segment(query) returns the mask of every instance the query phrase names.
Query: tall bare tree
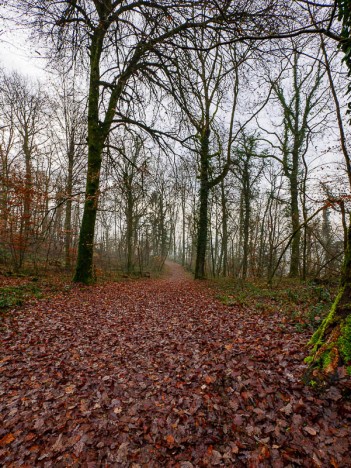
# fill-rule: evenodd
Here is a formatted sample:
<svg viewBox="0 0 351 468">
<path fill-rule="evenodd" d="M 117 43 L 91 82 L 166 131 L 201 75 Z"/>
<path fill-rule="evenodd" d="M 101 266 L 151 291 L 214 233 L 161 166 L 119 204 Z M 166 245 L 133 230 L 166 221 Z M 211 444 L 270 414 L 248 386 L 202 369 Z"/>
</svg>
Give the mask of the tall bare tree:
<svg viewBox="0 0 351 468">
<path fill-rule="evenodd" d="M 131 105 L 137 81 L 141 80 L 146 69 L 154 76 L 159 65 L 155 57 L 155 50 L 177 45 L 177 38 L 190 30 L 207 28 L 208 32 L 217 28 L 226 32 L 229 41 L 253 40 L 311 32 L 308 22 L 302 25 L 294 2 L 282 3 L 273 0 L 228 2 L 219 4 L 216 0 L 176 1 L 168 0 L 164 2 L 108 0 L 61 0 L 54 2 L 44 2 L 40 0 L 10 1 L 9 6 L 21 13 L 21 21 L 32 26 L 52 44 L 57 55 L 78 59 L 87 66 L 89 77 L 88 108 L 88 165 L 85 202 L 80 235 L 75 281 L 90 283 L 93 279 L 93 254 L 95 223 L 98 204 L 101 163 L 104 149 L 109 134 L 115 123 L 116 111 L 123 115 L 126 108 Z M 328 18 L 323 18 L 318 27 L 331 35 Z"/>
<path fill-rule="evenodd" d="M 289 184 L 291 229 L 294 234 L 291 244 L 290 277 L 298 277 L 300 268 L 300 216 L 299 195 L 302 178 L 304 158 L 308 150 L 311 138 L 324 117 L 318 117 L 319 111 L 324 103 L 323 97 L 324 91 L 322 87 L 323 72 L 317 60 L 310 64 L 302 63 L 301 54 L 294 42 L 292 52 L 287 58 L 288 66 L 286 70 L 291 78 L 291 90 L 282 77 L 279 81 L 270 80 L 276 101 L 280 107 L 282 118 L 281 130 L 270 132 L 278 141 L 276 145 L 273 140 L 268 142 L 277 150 L 280 156 L 274 156 L 281 164 Z"/>
</svg>

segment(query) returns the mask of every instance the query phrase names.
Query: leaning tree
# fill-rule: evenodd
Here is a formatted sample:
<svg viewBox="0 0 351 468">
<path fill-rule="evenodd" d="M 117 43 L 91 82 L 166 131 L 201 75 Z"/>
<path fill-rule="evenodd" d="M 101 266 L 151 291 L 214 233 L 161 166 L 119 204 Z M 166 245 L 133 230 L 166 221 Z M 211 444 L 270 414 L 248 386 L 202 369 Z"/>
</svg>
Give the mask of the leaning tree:
<svg viewBox="0 0 351 468">
<path fill-rule="evenodd" d="M 347 242 L 339 289 L 338 293 L 329 313 L 312 337 L 309 343 L 312 347 L 310 355 L 306 360 L 310 365 L 306 377 L 310 381 L 314 379 L 323 381 L 351 374 L 351 218 L 348 230 Z M 351 78 L 351 0 L 338 0 L 339 19 L 342 23 L 341 39 L 339 43 L 340 48 L 344 54 L 343 60 L 348 69 L 348 77 Z M 344 140 L 345 136 L 340 118 L 337 102 L 335 102 L 338 116 L 342 149 L 345 159 L 349 181 L 351 189 L 351 168 L 349 154 Z M 332 84 L 329 66 L 326 59 L 328 75 Z M 351 114 L 351 100 L 348 105 L 348 114 Z M 351 84 L 348 84 L 348 94 L 351 94 Z M 326 58 L 325 46 L 324 51 L 324 57 Z"/>
</svg>

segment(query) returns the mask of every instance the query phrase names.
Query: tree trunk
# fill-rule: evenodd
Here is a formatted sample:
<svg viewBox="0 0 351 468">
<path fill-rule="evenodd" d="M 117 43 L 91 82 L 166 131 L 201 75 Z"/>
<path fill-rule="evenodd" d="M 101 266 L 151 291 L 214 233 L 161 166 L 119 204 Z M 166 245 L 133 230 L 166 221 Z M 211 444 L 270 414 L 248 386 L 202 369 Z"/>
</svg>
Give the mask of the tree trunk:
<svg viewBox="0 0 351 468">
<path fill-rule="evenodd" d="M 91 75 L 90 73 L 89 95 L 88 118 L 88 167 L 86 184 L 85 201 L 79 240 L 78 247 L 78 254 L 75 275 L 73 281 L 88 284 L 94 282 L 93 261 L 94 236 L 99 192 L 100 173 L 104 140 L 99 120 L 99 95 L 100 61 L 104 35 L 104 31 L 96 33 L 92 39 L 90 63 Z"/>
<path fill-rule="evenodd" d="M 207 244 L 208 228 L 208 209 L 209 185 L 209 140 L 210 132 L 207 128 L 203 133 L 201 141 L 200 162 L 200 193 L 199 200 L 200 204 L 198 225 L 197 232 L 197 247 L 196 256 L 195 275 L 195 279 L 205 279 L 205 265 Z"/>
<path fill-rule="evenodd" d="M 290 179 L 291 197 L 291 214 L 292 232 L 296 232 L 291 244 L 290 271 L 289 276 L 293 278 L 298 277 L 299 275 L 300 249 L 300 240 L 301 234 L 299 228 L 300 223 L 299 218 L 298 189 L 297 169 L 296 174 L 292 174 Z"/>
<path fill-rule="evenodd" d="M 21 237 L 21 244 L 20 248 L 19 257 L 18 269 L 22 268 L 26 252 L 28 245 L 30 233 L 31 219 L 32 182 L 31 165 L 31 151 L 29 141 L 29 136 L 26 128 L 25 127 L 23 146 L 23 150 L 25 158 L 25 187 L 24 194 L 23 217 L 23 233 Z"/>
<path fill-rule="evenodd" d="M 249 247 L 250 225 L 251 196 L 250 185 L 248 161 L 245 161 L 243 175 L 243 223 L 243 249 L 242 272 L 242 278 L 245 280 L 247 276 L 248 266 Z"/>
<path fill-rule="evenodd" d="M 228 253 L 228 220 L 227 201 L 225 193 L 225 184 L 223 179 L 221 183 L 221 195 L 222 217 L 222 256 L 221 254 L 222 262 L 222 273 L 225 278 L 227 275 Z"/>
<path fill-rule="evenodd" d="M 96 135 L 90 135 L 89 141 L 88 160 L 88 168 L 85 201 L 79 240 L 78 249 L 78 256 L 74 281 L 89 284 L 94 281 L 93 268 L 93 257 L 94 235 L 97 210 L 99 190 L 102 146 Z"/>
<path fill-rule="evenodd" d="M 182 264 L 183 268 L 185 266 L 186 256 L 186 199 L 185 188 L 182 187 L 181 195 L 182 195 L 181 201 L 182 213 Z"/>
<path fill-rule="evenodd" d="M 166 211 L 164 207 L 164 192 L 163 187 L 160 192 L 159 205 L 159 216 L 160 222 L 159 226 L 160 234 L 160 251 L 162 260 L 163 262 L 166 258 L 168 253 L 167 231 L 166 226 Z"/>
<path fill-rule="evenodd" d="M 134 268 L 134 244 L 133 239 L 134 241 L 134 201 L 133 197 L 132 188 L 128 186 L 127 202 L 126 215 L 126 224 L 127 226 L 126 231 L 127 253 L 127 273 L 129 274 L 133 272 Z"/>
<path fill-rule="evenodd" d="M 0 177 L 0 181 L 1 185 L 0 190 L 1 199 L 0 206 L 0 215 L 2 223 L 1 226 L 4 235 L 7 231 L 8 209 L 8 192 L 9 188 L 8 159 L 7 151 L 3 149 L 0 142 L 0 149 L 1 171 L 2 175 Z"/>
<path fill-rule="evenodd" d="M 72 202 L 73 180 L 74 151 L 74 132 L 72 132 L 68 153 L 68 173 L 66 189 L 66 196 L 67 198 L 66 203 L 65 220 L 64 224 L 65 234 L 65 268 L 70 270 L 71 266 L 71 255 L 72 233 Z"/>
<path fill-rule="evenodd" d="M 345 209 L 345 205 L 343 200 L 341 200 L 339 206 L 340 204 L 341 216 L 343 229 L 344 235 L 344 250 L 346 253 L 347 245 L 348 233 L 346 217 Z"/>
</svg>

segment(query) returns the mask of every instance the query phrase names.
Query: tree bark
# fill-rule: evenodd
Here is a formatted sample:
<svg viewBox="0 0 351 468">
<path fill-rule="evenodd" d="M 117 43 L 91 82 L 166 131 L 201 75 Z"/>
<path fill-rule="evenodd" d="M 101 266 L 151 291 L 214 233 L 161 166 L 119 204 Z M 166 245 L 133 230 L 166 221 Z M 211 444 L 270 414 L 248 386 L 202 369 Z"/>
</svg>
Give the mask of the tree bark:
<svg viewBox="0 0 351 468">
<path fill-rule="evenodd" d="M 292 232 L 296 232 L 291 244 L 290 271 L 289 276 L 293 278 L 299 276 L 300 250 L 300 239 L 301 235 L 298 228 L 300 224 L 299 215 L 298 192 L 298 185 L 297 174 L 292 174 L 290 179 L 291 197 L 291 214 Z"/>
<path fill-rule="evenodd" d="M 127 189 L 128 191 L 127 196 L 126 219 L 126 232 L 127 254 L 127 273 L 129 274 L 133 272 L 134 266 L 134 221 L 133 223 L 134 217 L 134 201 L 131 187 L 129 185 Z"/>
<path fill-rule="evenodd" d="M 251 198 L 249 169 L 248 165 L 249 161 L 245 160 L 244 164 L 243 173 L 243 234 L 243 248 L 242 271 L 242 278 L 245 280 L 247 276 L 248 266 L 249 247 L 250 225 Z"/>
<path fill-rule="evenodd" d="M 210 188 L 209 185 L 209 144 L 210 130 L 206 127 L 201 138 L 200 163 L 200 188 L 199 201 L 200 205 L 199 210 L 199 216 L 197 234 L 197 247 L 196 256 L 195 275 L 195 279 L 205 279 L 205 267 L 207 243 L 208 231 L 208 200 Z"/>
<path fill-rule="evenodd" d="M 300 223 L 299 220 L 300 215 L 299 210 L 299 175 L 300 153 L 305 134 L 304 122 L 302 122 L 300 128 L 301 96 L 301 85 L 298 81 L 298 63 L 297 54 L 294 57 L 294 69 L 293 73 L 294 77 L 294 89 L 295 93 L 294 104 L 294 123 L 292 126 L 293 141 L 292 160 L 292 168 L 289 176 L 291 195 L 291 214 L 292 232 L 295 232 Z M 290 277 L 294 278 L 299 276 L 300 248 L 300 242 L 301 234 L 299 229 L 292 241 L 291 247 L 290 268 Z M 309 111 L 307 101 L 304 114 L 308 115 Z"/>
<path fill-rule="evenodd" d="M 85 201 L 79 240 L 78 249 L 78 254 L 74 281 L 89 284 L 94 282 L 93 261 L 94 236 L 99 192 L 100 173 L 104 140 L 102 136 L 102 131 L 99 120 L 99 90 L 100 68 L 100 60 L 103 46 L 104 30 L 97 29 L 92 39 L 91 47 L 90 66 L 89 100 L 88 113 L 88 167 L 86 185 Z"/>
<path fill-rule="evenodd" d="M 225 278 L 227 275 L 228 253 L 228 220 L 227 201 L 225 193 L 225 189 L 224 178 L 221 183 L 221 195 L 222 217 L 222 256 L 221 254 L 222 262 L 222 274 Z"/>
<path fill-rule="evenodd" d="M 182 264 L 183 268 L 185 266 L 186 258 L 186 199 L 185 186 L 181 188 L 181 198 L 182 218 Z"/>
<path fill-rule="evenodd" d="M 21 243 L 20 248 L 18 266 L 17 264 L 18 270 L 22 268 L 25 256 L 28 245 L 30 233 L 31 217 L 32 184 L 31 161 L 31 150 L 29 140 L 29 136 L 26 124 L 24 130 L 23 151 L 25 159 L 25 183 L 24 192 L 23 215 L 23 231 L 21 237 Z"/>
<path fill-rule="evenodd" d="M 72 264 L 71 259 L 72 232 L 72 202 L 73 180 L 74 153 L 75 149 L 74 134 L 73 130 L 70 140 L 70 143 L 68 153 L 68 171 L 66 189 L 66 196 L 67 198 L 66 203 L 65 220 L 64 224 L 65 232 L 65 268 L 70 269 Z"/>
</svg>

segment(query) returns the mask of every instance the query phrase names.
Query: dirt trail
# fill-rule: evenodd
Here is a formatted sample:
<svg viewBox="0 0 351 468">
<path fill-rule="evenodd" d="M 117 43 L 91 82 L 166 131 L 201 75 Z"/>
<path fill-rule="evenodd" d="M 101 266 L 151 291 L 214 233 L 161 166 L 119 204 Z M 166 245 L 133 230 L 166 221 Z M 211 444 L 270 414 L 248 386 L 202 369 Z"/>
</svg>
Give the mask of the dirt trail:
<svg viewBox="0 0 351 468">
<path fill-rule="evenodd" d="M 13 313 L 6 318 L 0 361 L 0 462 L 2 466 L 84 466 L 159 467 L 174 466 L 189 468 L 197 466 L 273 467 L 296 466 L 349 466 L 351 406 L 350 402 L 341 398 L 340 389 L 334 387 L 319 398 L 300 381 L 304 366 L 302 359 L 307 335 L 299 333 L 280 315 L 258 315 L 247 309 L 229 308 L 219 303 L 205 283 L 193 281 L 178 265 L 167 263 L 168 276 L 161 279 L 112 283 L 88 288 L 76 286 L 52 299 Z"/>
<path fill-rule="evenodd" d="M 172 282 L 184 283 L 192 280 L 192 275 L 184 270 L 181 265 L 180 265 L 174 262 L 167 260 L 166 260 L 165 264 L 165 268 L 166 270 L 164 279 L 167 281 Z"/>
</svg>

